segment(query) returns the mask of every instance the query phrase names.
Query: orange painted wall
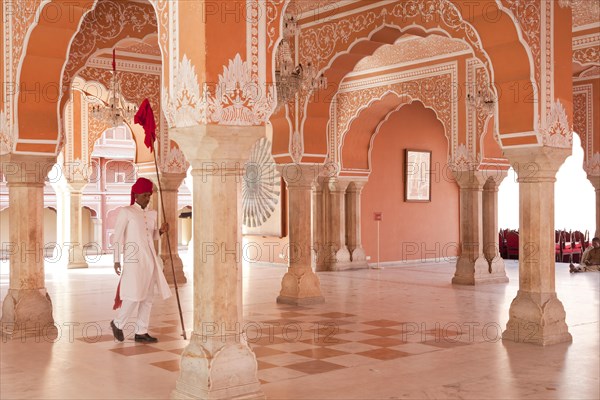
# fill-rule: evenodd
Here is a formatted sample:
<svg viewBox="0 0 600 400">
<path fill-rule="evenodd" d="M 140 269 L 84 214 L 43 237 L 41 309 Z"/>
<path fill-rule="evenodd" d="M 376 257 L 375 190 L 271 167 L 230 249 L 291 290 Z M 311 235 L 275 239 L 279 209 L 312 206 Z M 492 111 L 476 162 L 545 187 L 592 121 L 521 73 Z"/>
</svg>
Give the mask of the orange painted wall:
<svg viewBox="0 0 600 400">
<path fill-rule="evenodd" d="M 372 162 L 372 173 L 362 193 L 362 241 L 367 255 L 372 257 L 370 262 L 377 262 L 377 225 L 373 218 L 373 212 L 383 212 L 383 220 L 380 227 L 380 262 L 428 259 L 447 256 L 452 257 L 457 255 L 457 247 L 459 240 L 459 189 L 447 166 L 447 153 L 448 145 L 443 126 L 437 119 L 433 111 L 424 108 L 421 103 L 414 103 L 401 108 L 382 127 L 374 142 L 371 158 Z M 432 150 L 432 201 L 428 203 L 404 203 L 403 174 L 404 148 Z"/>
</svg>

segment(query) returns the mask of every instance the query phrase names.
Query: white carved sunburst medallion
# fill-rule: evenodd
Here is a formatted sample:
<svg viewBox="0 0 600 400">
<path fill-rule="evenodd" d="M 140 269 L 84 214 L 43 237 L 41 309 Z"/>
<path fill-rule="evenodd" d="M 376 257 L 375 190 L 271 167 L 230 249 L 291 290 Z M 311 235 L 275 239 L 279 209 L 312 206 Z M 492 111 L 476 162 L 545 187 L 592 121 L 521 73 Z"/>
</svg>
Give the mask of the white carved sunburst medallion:
<svg viewBox="0 0 600 400">
<path fill-rule="evenodd" d="M 263 137 L 255 144 L 248 162 L 242 185 L 243 224 L 249 227 L 256 227 L 260 226 L 268 220 L 274 211 L 279 201 L 280 191 L 280 176 L 277 170 L 272 154 L 270 141 Z"/>
</svg>

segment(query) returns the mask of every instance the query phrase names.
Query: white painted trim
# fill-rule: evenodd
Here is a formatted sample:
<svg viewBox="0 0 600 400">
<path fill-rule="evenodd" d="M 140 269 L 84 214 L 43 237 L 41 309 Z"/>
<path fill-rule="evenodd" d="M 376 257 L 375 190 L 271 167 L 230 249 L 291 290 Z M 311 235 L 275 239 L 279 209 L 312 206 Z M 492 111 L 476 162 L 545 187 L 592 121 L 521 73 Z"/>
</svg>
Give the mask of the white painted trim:
<svg viewBox="0 0 600 400">
<path fill-rule="evenodd" d="M 591 29 L 595 29 L 600 28 L 600 22 L 595 22 L 590 24 L 582 25 L 577 27 L 573 27 L 572 32 L 577 32 L 586 30 Z"/>
<path fill-rule="evenodd" d="M 56 150 L 52 152 L 41 152 L 21 151 L 13 151 L 12 154 L 28 155 L 43 156 L 43 155 L 50 156 L 56 156 Z"/>
<path fill-rule="evenodd" d="M 258 72 L 259 82 L 261 86 L 266 88 L 266 67 L 267 63 L 266 59 L 267 53 L 267 40 L 266 5 L 266 1 L 258 1 L 258 10 L 259 14 L 258 29 Z M 251 61 L 250 57 L 247 61 Z M 250 36 L 247 31 L 247 36 Z M 251 18 L 246 18 L 249 20 Z"/>
<path fill-rule="evenodd" d="M 535 131 L 529 131 L 527 132 L 522 132 L 506 134 L 500 134 L 500 138 L 502 139 L 511 138 L 522 137 L 533 136 L 537 135 Z"/>
<path fill-rule="evenodd" d="M 347 74 L 344 79 L 352 78 L 364 75 L 388 71 L 413 65 L 421 64 L 429 62 L 447 59 L 461 56 L 466 55 L 471 55 L 473 54 L 472 50 L 464 50 L 459 52 L 447 53 L 443 54 L 432 57 L 424 58 L 402 63 L 393 64 L 366 70 L 357 71 L 353 71 Z"/>
<path fill-rule="evenodd" d="M 575 82 L 579 82 L 592 81 L 597 79 L 600 78 L 600 74 L 596 75 L 590 76 L 580 77 L 573 78 L 574 83 Z"/>
<path fill-rule="evenodd" d="M 19 139 L 18 138 L 17 143 L 28 144 L 56 144 L 60 141 L 56 140 L 44 140 L 26 139 Z"/>
<path fill-rule="evenodd" d="M 397 2 L 397 0 L 385 0 L 383 1 L 369 1 L 370 4 L 360 7 L 341 13 L 329 16 L 325 22 L 321 19 L 315 21 L 300 25 L 300 27 L 310 28 L 335 19 L 340 19 L 352 15 L 362 13 L 362 12 L 387 5 L 392 4 Z M 363 1 L 365 0 L 358 0 Z"/>
<path fill-rule="evenodd" d="M 510 145 L 511 150 L 512 149 L 519 148 L 539 148 L 544 146 L 536 142 L 536 144 L 528 144 L 514 145 Z"/>
<path fill-rule="evenodd" d="M 577 50 L 583 48 L 587 48 L 594 45 L 598 45 L 600 42 L 600 32 L 596 32 L 596 33 L 579 36 L 573 37 L 572 42 L 572 49 Z"/>
<path fill-rule="evenodd" d="M 338 94 L 351 92 L 356 90 L 376 87 L 388 84 L 393 84 L 410 81 L 414 78 L 424 78 L 436 76 L 453 71 L 457 68 L 457 61 L 451 61 L 449 62 L 396 72 L 389 74 L 357 80 L 350 82 L 341 84 L 338 90 Z"/>
</svg>

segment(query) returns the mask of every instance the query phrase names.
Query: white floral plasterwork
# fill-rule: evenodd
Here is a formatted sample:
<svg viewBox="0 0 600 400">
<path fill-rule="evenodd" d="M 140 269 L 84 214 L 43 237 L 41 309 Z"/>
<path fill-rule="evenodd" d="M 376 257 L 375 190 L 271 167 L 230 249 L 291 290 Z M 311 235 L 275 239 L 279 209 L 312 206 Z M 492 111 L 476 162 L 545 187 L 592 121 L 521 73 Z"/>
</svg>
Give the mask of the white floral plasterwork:
<svg viewBox="0 0 600 400">
<path fill-rule="evenodd" d="M 180 149 L 176 147 L 172 147 L 165 158 L 162 166 L 161 171 L 167 173 L 186 173 L 187 169 L 189 168 L 189 164 L 185 157 L 183 153 Z"/>
<path fill-rule="evenodd" d="M 12 149 L 13 141 L 12 135 L 9 122 L 6 114 L 2 111 L 0 111 L 0 154 L 5 154 L 10 153 Z"/>
<path fill-rule="evenodd" d="M 596 152 L 592 157 L 585 162 L 583 167 L 588 176 L 600 176 L 600 153 Z"/>
<path fill-rule="evenodd" d="M 223 70 L 223 74 L 219 75 L 219 81 L 214 96 L 208 96 L 208 117 L 209 123 L 216 123 L 222 125 L 232 125 L 243 126 L 262 125 L 267 121 L 273 110 L 274 98 L 272 89 L 261 87 L 258 82 L 252 80 L 251 69 L 249 63 L 245 62 L 238 53 Z"/>
<path fill-rule="evenodd" d="M 202 124 L 213 123 L 223 125 L 250 126 L 264 124 L 270 117 L 274 107 L 273 89 L 260 87 L 252 78 L 249 64 L 241 59 L 240 54 L 236 54 L 219 76 L 219 81 L 212 94 L 205 84 L 201 93 L 195 68 L 185 54 L 175 74 L 172 94 L 167 94 L 167 89 L 163 90 L 163 100 L 168 126 L 181 128 Z"/>
<path fill-rule="evenodd" d="M 185 53 L 176 71 L 174 78 L 172 96 L 166 95 L 167 91 L 163 91 L 163 104 L 165 104 L 165 113 L 167 120 L 169 126 L 181 128 L 193 126 L 199 124 L 206 123 L 206 98 L 205 93 L 201 95 L 198 79 L 195 69 Z"/>
<path fill-rule="evenodd" d="M 448 164 L 451 170 L 456 171 L 461 171 L 472 170 L 477 168 L 481 162 L 481 155 L 475 155 L 469 150 L 464 143 L 459 144 L 454 152 L 453 156 L 449 157 Z"/>
<path fill-rule="evenodd" d="M 552 104 L 546 121 L 541 126 L 541 133 L 544 146 L 563 148 L 571 148 L 573 139 L 572 134 L 565 108 L 559 100 L 558 100 Z"/>
</svg>

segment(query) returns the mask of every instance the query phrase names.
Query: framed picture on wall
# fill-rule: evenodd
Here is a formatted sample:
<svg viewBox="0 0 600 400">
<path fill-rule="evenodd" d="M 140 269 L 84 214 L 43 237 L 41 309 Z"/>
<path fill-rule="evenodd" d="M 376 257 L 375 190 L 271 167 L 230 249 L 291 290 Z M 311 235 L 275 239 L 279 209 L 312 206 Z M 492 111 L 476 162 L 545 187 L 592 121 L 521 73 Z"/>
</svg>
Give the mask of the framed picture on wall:
<svg viewBox="0 0 600 400">
<path fill-rule="evenodd" d="M 407 202 L 431 202 L 431 151 L 409 149 L 405 149 L 404 168 L 404 200 Z"/>
</svg>

